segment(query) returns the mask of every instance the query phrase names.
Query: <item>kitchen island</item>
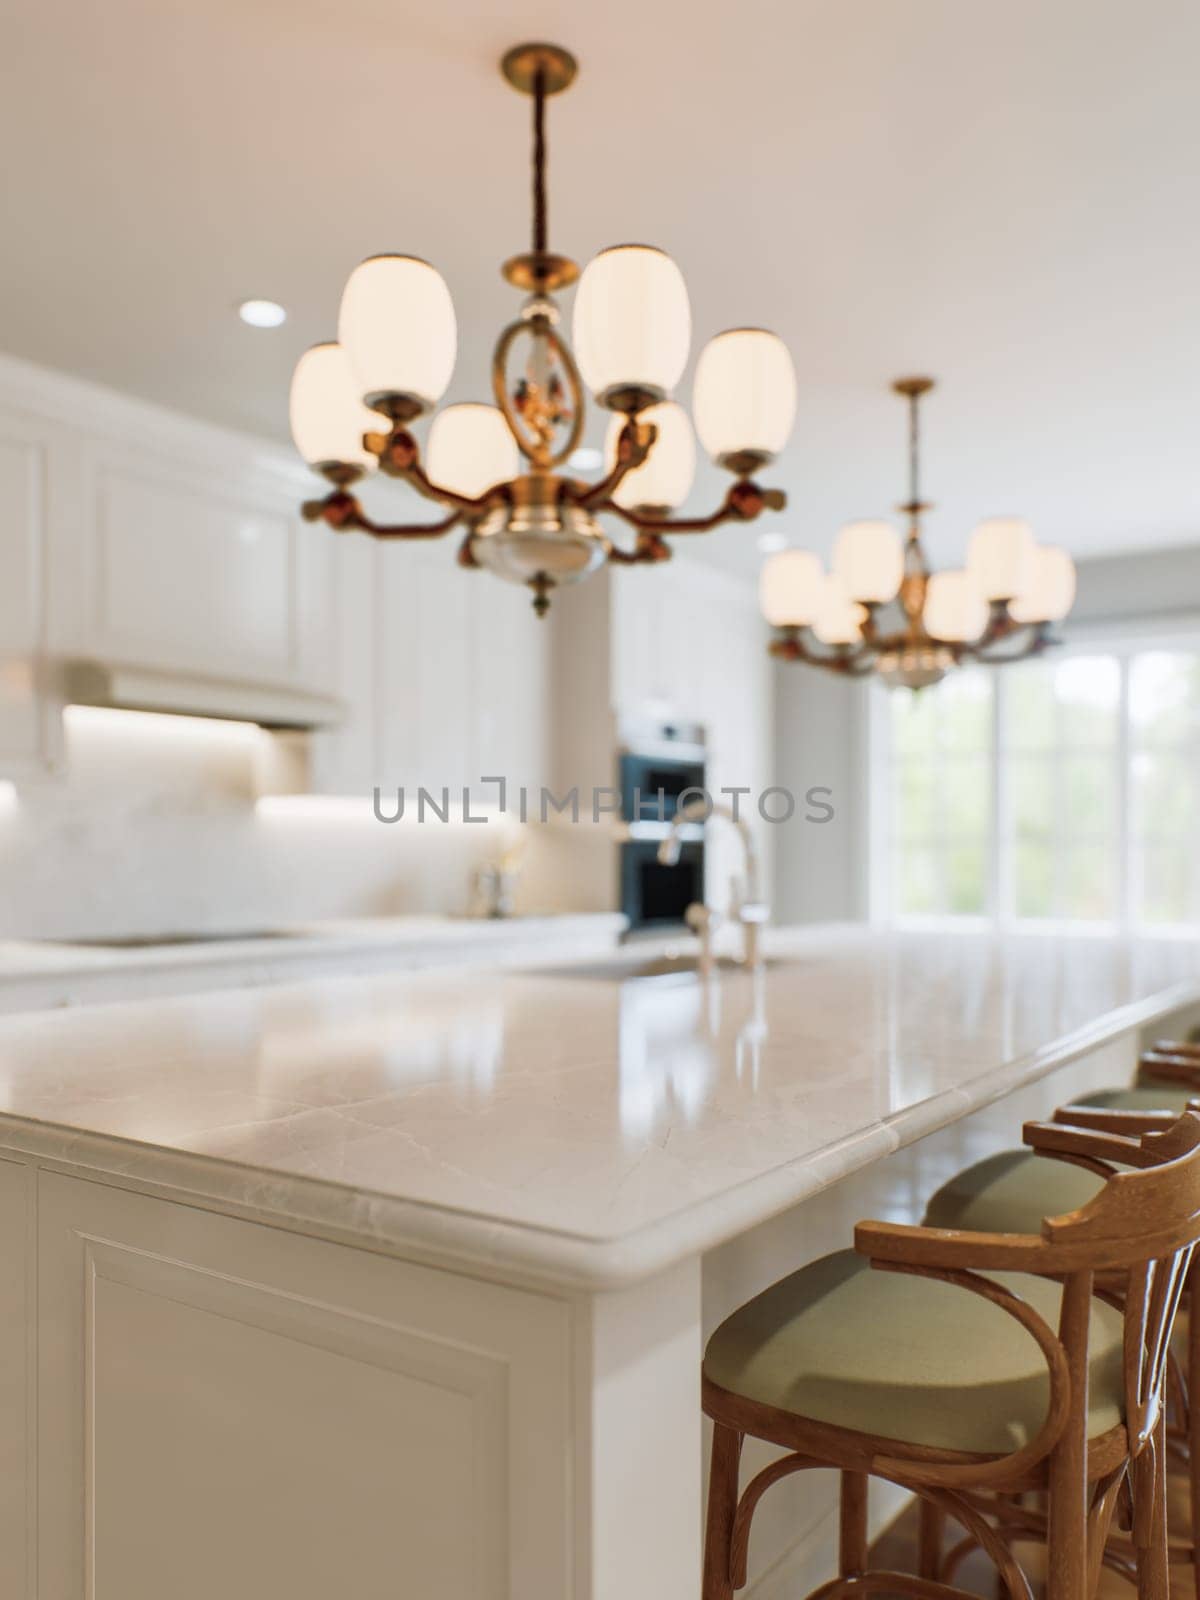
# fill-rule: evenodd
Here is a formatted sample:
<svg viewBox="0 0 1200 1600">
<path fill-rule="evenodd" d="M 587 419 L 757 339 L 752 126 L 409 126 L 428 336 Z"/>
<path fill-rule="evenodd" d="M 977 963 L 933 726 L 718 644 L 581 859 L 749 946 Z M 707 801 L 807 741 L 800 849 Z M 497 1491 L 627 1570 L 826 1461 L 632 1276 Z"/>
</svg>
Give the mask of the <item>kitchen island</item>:
<svg viewBox="0 0 1200 1600">
<path fill-rule="evenodd" d="M 347 978 L 0 1019 L 0 1593 L 52 1600 L 312 1600 L 349 1592 L 359 1600 L 696 1600 L 699 1589 L 703 1443 L 697 1377 L 704 1336 L 733 1306 L 801 1262 L 846 1244 L 858 1216 L 918 1217 L 926 1194 L 962 1162 L 1020 1140 L 1020 1123 L 1089 1088 L 1130 1078 L 1140 1036 L 1200 1015 L 1200 946 L 1179 940 L 873 934 L 853 927 L 774 933 L 765 972 L 656 976 L 644 950 L 573 966 Z M 751 1591 L 758 1600 L 799 1593 L 827 1567 L 832 1503 L 817 1485 L 788 1483 L 756 1519 Z"/>
</svg>

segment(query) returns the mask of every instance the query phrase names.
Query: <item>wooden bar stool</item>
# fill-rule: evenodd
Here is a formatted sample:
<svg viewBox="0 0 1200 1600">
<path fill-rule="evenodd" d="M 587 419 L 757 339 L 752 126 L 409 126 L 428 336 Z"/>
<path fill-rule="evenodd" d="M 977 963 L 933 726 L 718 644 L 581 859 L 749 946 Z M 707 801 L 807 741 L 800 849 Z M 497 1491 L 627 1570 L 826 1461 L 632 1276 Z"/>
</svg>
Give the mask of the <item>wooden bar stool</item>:
<svg viewBox="0 0 1200 1600">
<path fill-rule="evenodd" d="M 898 1483 L 959 1522 L 992 1559 L 1012 1600 L 1030 1600 L 1029 1581 L 988 1514 L 998 1498 L 1036 1489 L 1047 1494 L 1048 1600 L 1087 1600 L 1093 1593 L 1118 1495 L 1132 1505 L 1139 1590 L 1144 1600 L 1166 1600 L 1163 1378 L 1169 1335 L 1186 1267 L 1200 1230 L 1200 1116 L 1187 1112 L 1166 1131 L 1129 1142 L 1128 1169 L 1110 1176 L 1082 1209 L 1044 1219 L 1036 1232 L 1003 1235 L 872 1222 L 858 1224 L 854 1247 L 802 1268 L 741 1307 L 711 1337 L 702 1368 L 702 1404 L 714 1423 L 703 1600 L 726 1600 L 744 1584 L 753 1511 L 766 1490 L 789 1473 L 820 1467 L 841 1470 L 840 1575 L 815 1593 L 820 1597 L 857 1589 L 961 1600 L 965 1592 L 940 1579 L 868 1570 L 866 1488 L 870 1474 Z M 789 1450 L 739 1491 L 739 1457 L 747 1434 Z M 1092 1294 L 1097 1272 L 1127 1271 L 1130 1289 L 1120 1309 Z M 1071 1129 L 1068 1136 L 1103 1143 L 1109 1136 Z"/>
<path fill-rule="evenodd" d="M 1033 1140 L 1035 1148 L 1002 1152 L 966 1168 L 931 1197 L 923 1219 L 926 1226 L 975 1230 L 988 1233 L 1018 1233 L 1036 1230 L 1042 1217 L 1082 1207 L 1092 1199 L 1126 1153 L 1117 1143 L 1107 1147 L 1107 1161 L 1092 1139 L 1074 1140 L 1064 1131 L 1053 1136 L 1043 1129 Z M 1170 1127 L 1189 1096 L 1200 1092 L 1200 1051 L 1193 1062 L 1193 1077 L 1155 1083 L 1150 1074 L 1161 1066 L 1163 1045 L 1141 1058 L 1141 1082 L 1135 1091 L 1102 1091 L 1056 1113 L 1055 1122 L 1131 1139 Z M 1200 1395 L 1200 1319 L 1187 1317 L 1186 1379 L 1170 1356 L 1171 1396 L 1176 1416 L 1170 1443 L 1183 1457 L 1188 1470 L 1192 1540 L 1172 1545 L 1172 1559 L 1192 1563 L 1197 1596 L 1200 1600 L 1200 1542 L 1194 1534 L 1200 1527 L 1200 1408 L 1189 1405 L 1189 1395 Z M 930 1508 L 921 1507 L 922 1570 L 928 1577 L 941 1568 L 943 1542 L 941 1520 Z M 1200 1254 L 1185 1281 L 1185 1304 L 1200 1304 Z M 1100 1286 L 1111 1296 L 1120 1296 L 1123 1286 L 1111 1279 Z M 1190 1101 L 1193 1110 L 1200 1111 L 1200 1099 Z M 1151 1104 L 1172 1109 L 1147 1109 Z"/>
</svg>

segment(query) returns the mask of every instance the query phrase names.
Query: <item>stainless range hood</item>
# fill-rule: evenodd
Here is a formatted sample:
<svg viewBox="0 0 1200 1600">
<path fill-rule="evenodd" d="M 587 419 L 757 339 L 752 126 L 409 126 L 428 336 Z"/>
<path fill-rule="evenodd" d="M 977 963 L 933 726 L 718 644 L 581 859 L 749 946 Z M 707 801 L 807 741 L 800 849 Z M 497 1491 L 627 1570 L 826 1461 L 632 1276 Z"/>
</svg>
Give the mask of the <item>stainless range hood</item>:
<svg viewBox="0 0 1200 1600">
<path fill-rule="evenodd" d="M 258 683 L 78 659 L 63 663 L 62 692 L 66 702 L 83 705 L 250 722 L 268 729 L 291 730 L 315 730 L 338 725 L 344 717 L 344 702 L 334 697 Z"/>
</svg>

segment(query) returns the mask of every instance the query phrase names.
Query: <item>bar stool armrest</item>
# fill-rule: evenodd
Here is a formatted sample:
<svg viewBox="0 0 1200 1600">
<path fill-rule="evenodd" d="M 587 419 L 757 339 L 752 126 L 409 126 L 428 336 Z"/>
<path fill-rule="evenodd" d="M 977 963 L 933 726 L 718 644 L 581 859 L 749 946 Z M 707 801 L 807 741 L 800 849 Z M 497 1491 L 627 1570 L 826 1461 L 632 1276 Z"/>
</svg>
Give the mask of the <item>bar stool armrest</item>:
<svg viewBox="0 0 1200 1600">
<path fill-rule="evenodd" d="M 1189 1059 L 1200 1063 L 1200 1043 L 1165 1039 L 1156 1041 L 1147 1053 L 1157 1053 Z"/>
<path fill-rule="evenodd" d="M 1178 1084 L 1200 1090 L 1200 1058 L 1191 1055 L 1185 1056 L 1175 1052 L 1164 1052 L 1157 1049 L 1143 1053 L 1139 1058 L 1139 1079 Z"/>
<path fill-rule="evenodd" d="M 1020 1271 L 1053 1275 L 1059 1272 L 1058 1252 L 1039 1235 L 986 1233 L 864 1219 L 855 1225 L 854 1244 L 856 1252 L 868 1258 L 873 1265 L 950 1270 Z"/>
<path fill-rule="evenodd" d="M 1113 1165 L 1144 1167 L 1155 1165 L 1156 1159 L 1145 1150 L 1132 1128 L 1123 1133 L 1057 1121 L 1051 1122 L 1028 1122 L 1023 1127 L 1023 1141 L 1039 1154 L 1070 1160 L 1106 1177 L 1111 1176 Z M 1169 1118 L 1163 1126 L 1168 1127 L 1178 1120 L 1177 1116 Z"/>
<path fill-rule="evenodd" d="M 1137 1138 L 1144 1133 L 1165 1131 L 1177 1121 L 1179 1113 L 1172 1111 L 1134 1111 L 1071 1104 L 1057 1109 L 1052 1119 L 1054 1123 Z M 1200 1108 L 1200 1100 L 1189 1102 L 1189 1109 Z"/>
</svg>

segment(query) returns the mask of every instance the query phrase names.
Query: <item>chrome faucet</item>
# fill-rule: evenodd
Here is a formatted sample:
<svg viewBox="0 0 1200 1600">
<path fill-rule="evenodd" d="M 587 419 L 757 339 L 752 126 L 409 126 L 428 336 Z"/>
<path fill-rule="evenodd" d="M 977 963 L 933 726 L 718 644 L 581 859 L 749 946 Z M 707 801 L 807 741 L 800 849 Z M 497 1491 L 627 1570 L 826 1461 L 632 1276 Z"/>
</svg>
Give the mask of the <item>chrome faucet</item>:
<svg viewBox="0 0 1200 1600">
<path fill-rule="evenodd" d="M 742 929 L 742 964 L 748 968 L 758 968 L 762 963 L 760 931 L 769 919 L 769 907 L 761 898 L 758 857 L 750 827 L 731 807 L 713 804 L 704 798 L 688 802 L 676 812 L 669 835 L 661 842 L 657 854 L 660 864 L 670 866 L 677 864 L 680 854 L 682 828 L 690 822 L 707 822 L 716 816 L 728 821 L 736 828 L 742 843 L 744 859 L 744 878 L 734 880 L 731 913 Z M 707 973 L 712 963 L 712 932 L 719 918 L 708 906 L 692 904 L 684 915 L 687 925 L 699 934 L 701 942 L 700 968 Z"/>
</svg>

